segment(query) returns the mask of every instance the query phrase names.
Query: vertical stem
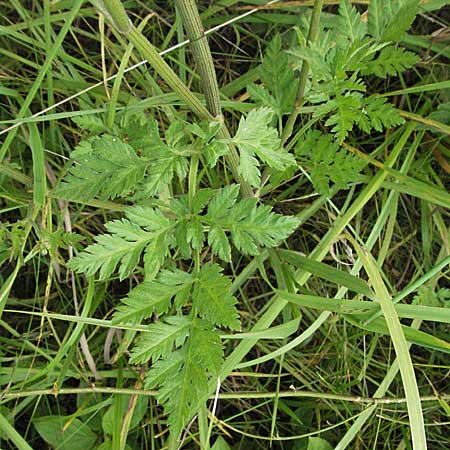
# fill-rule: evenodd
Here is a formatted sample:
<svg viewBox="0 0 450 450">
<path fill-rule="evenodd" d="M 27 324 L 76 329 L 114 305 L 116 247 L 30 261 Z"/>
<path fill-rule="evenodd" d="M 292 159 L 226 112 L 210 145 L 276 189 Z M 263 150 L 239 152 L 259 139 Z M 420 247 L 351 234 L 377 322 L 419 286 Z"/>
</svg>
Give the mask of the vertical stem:
<svg viewBox="0 0 450 450">
<path fill-rule="evenodd" d="M 306 85 L 310 68 L 309 61 L 304 60 L 302 64 L 297 91 L 296 98 L 293 109 L 293 111 L 289 117 L 282 135 L 282 143 L 284 144 L 292 134 L 294 125 L 299 114 L 299 110 L 303 104 Z M 309 45 L 314 42 L 317 36 L 319 22 L 324 0 L 315 0 L 308 34 L 307 43 Z"/>
<path fill-rule="evenodd" d="M 189 207 L 192 208 L 194 198 L 196 193 L 197 185 L 197 176 L 198 172 L 199 158 L 197 154 L 191 155 L 190 164 L 188 179 L 188 191 Z"/>
<path fill-rule="evenodd" d="M 215 118 L 222 120 L 222 113 L 219 89 L 212 56 L 196 4 L 194 0 L 176 0 L 176 5 L 182 17 L 184 28 L 189 39 L 194 59 L 197 64 L 203 92 L 205 96 L 207 108 L 210 114 Z M 234 176 L 241 186 L 243 197 L 249 197 L 254 196 L 251 187 L 238 175 L 239 155 L 237 149 L 233 144 L 229 144 L 230 150 L 227 160 L 230 165 Z M 225 125 L 224 124 L 218 133 L 219 137 L 229 141 L 231 137 Z"/>
<path fill-rule="evenodd" d="M 210 448 L 208 436 L 208 410 L 205 402 L 202 406 L 201 404 L 198 414 L 198 422 L 200 437 L 200 450 L 209 450 Z"/>
<path fill-rule="evenodd" d="M 189 39 L 195 62 L 197 63 L 204 95 L 205 95 L 207 107 L 210 113 L 215 117 L 220 117 L 222 112 L 221 110 L 220 97 L 216 74 L 210 49 L 208 44 L 197 8 L 194 0 L 176 0 L 176 5 L 182 17 L 184 27 Z"/>
<path fill-rule="evenodd" d="M 149 42 L 143 34 L 132 25 L 120 0 L 92 0 L 93 4 L 99 9 L 99 11 L 109 17 L 112 23 L 119 33 L 124 34 L 128 39 L 146 59 L 165 81 L 174 92 L 178 94 L 191 109 L 198 118 L 210 121 L 215 118 L 193 93 L 189 90 L 172 69 L 159 54 L 155 47 Z M 239 155 L 233 144 L 229 143 L 230 151 L 226 158 L 234 177 L 240 184 L 243 195 L 248 197 L 253 195 L 251 187 L 239 174 L 238 168 L 239 160 Z M 230 141 L 230 134 L 224 124 L 218 132 L 218 137 Z"/>
<path fill-rule="evenodd" d="M 143 35 L 143 34 L 133 27 L 127 34 L 128 38 L 153 67 L 158 74 L 162 77 L 172 90 L 178 94 L 192 110 L 197 117 L 204 120 L 211 120 L 211 116 L 206 108 L 200 101 L 183 83 L 172 69 L 159 54 L 155 48 Z"/>
</svg>

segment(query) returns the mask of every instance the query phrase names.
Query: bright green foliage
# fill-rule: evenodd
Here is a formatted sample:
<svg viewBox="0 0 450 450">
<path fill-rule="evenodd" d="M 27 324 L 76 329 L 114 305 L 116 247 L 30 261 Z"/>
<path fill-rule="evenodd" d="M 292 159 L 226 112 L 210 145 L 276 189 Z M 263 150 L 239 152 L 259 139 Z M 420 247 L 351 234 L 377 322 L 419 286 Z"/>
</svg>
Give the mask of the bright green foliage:
<svg viewBox="0 0 450 450">
<path fill-rule="evenodd" d="M 193 146 L 183 122 L 175 121 L 165 131 L 165 142 L 161 139 L 157 122 L 153 119 L 145 120 L 141 117 L 133 117 L 125 129 L 121 129 L 118 136 L 106 134 L 89 138 L 81 142 L 72 155 L 74 163 L 64 181 L 56 190 L 56 195 L 69 200 L 90 200 L 96 197 L 103 199 L 129 196 L 132 192 L 137 192 L 137 197 L 157 195 L 172 183 L 175 176 L 182 181 L 187 175 L 189 157 L 197 151 Z M 224 149 L 225 144 L 211 137 L 208 143 L 203 144 L 208 148 L 209 164 L 215 164 L 218 158 L 226 153 Z"/>
<path fill-rule="evenodd" d="M 121 128 L 120 133 L 121 138 L 136 150 L 137 153 L 146 157 L 151 157 L 155 148 L 157 150 L 165 145 L 160 139 L 158 123 L 156 120 L 143 117 L 139 115 L 134 115 L 129 120 L 125 127 Z"/>
<path fill-rule="evenodd" d="M 109 222 L 105 225 L 110 234 L 101 235 L 96 237 L 96 243 L 87 247 L 85 251 L 69 262 L 69 267 L 79 272 L 84 272 L 90 276 L 99 271 L 99 278 L 103 280 L 108 278 L 119 265 L 119 279 L 124 279 L 132 273 L 139 261 L 141 254 L 145 250 L 145 267 L 147 276 L 151 278 L 155 275 L 167 255 L 169 248 L 169 234 L 173 227 L 172 223 L 157 209 L 136 206 L 125 209 L 126 219 L 116 220 Z"/>
<path fill-rule="evenodd" d="M 368 134 L 404 123 L 397 111 L 381 95 L 367 95 L 364 76 L 395 76 L 417 63 L 417 56 L 386 41 L 398 39 L 416 12 L 412 0 L 405 0 L 398 5 L 390 1 L 382 15 L 379 1 L 370 2 L 368 27 L 349 0 L 340 3 L 338 19 L 331 29 L 321 31 L 321 38 L 311 45 L 298 29 L 299 47 L 290 51 L 296 69 L 308 60 L 311 68 L 304 99 L 314 106 L 313 117 L 329 128 L 329 135 L 315 129 L 302 135 L 295 150 L 296 159 L 282 147 L 278 131 L 272 124 L 291 110 L 297 87 L 290 56 L 282 50 L 281 38 L 277 35 L 269 45 L 258 73 L 262 84 L 249 86 L 248 90 L 253 100 L 263 105 L 242 117 L 231 143 L 217 136 L 222 125 L 217 121 L 188 124 L 180 120 L 173 120 L 161 136 L 157 122 L 142 115 L 131 118 L 114 136 L 106 134 L 83 140 L 74 153 L 75 164 L 58 190 L 59 195 L 70 199 L 80 192 L 83 198 L 115 198 L 121 196 L 138 203 L 125 209 L 125 218 L 106 223 L 107 234 L 102 235 L 69 263 L 69 267 L 105 280 L 117 271 L 121 280 L 130 276 L 142 262 L 144 280 L 127 295 L 116 308 L 113 324 L 146 326 L 146 331 L 140 331 L 131 353 L 130 363 L 151 366 L 146 377 L 146 388 L 158 388 L 158 400 L 168 415 L 168 423 L 172 434 L 177 438 L 208 396 L 210 383 L 218 377 L 223 363 L 223 350 L 220 336 L 221 328 L 240 330 L 237 300 L 231 293 L 231 281 L 220 265 L 208 261 L 214 256 L 226 263 L 232 262 L 232 248 L 244 255 L 258 255 L 262 247 L 277 247 L 300 225 L 297 218 L 278 214 L 255 198 L 240 198 L 240 185 L 228 184 L 218 190 L 203 186 L 211 179 L 216 187 L 221 181 L 220 171 L 213 173 L 220 157 L 229 154 L 231 144 L 239 150 L 238 174 L 253 187 L 260 188 L 261 168 L 265 166 L 278 173 L 296 172 L 298 161 L 309 171 L 315 190 L 324 197 L 330 195 L 330 184 L 343 190 L 356 180 L 365 163 L 341 146 L 355 127 Z M 97 120 L 79 122 L 94 134 L 104 132 Z M 393 20 L 401 22 L 400 30 L 392 31 L 389 27 Z M 190 271 L 178 269 L 191 264 Z"/>
<path fill-rule="evenodd" d="M 373 128 L 378 131 L 404 123 L 404 121 L 399 115 L 392 105 L 386 102 L 386 98 L 379 96 L 372 96 L 364 98 L 360 93 L 352 92 L 344 96 L 338 95 L 333 99 L 323 104 L 316 111 L 314 116 L 319 117 L 329 115 L 325 123 L 326 126 L 332 126 L 331 131 L 335 133 L 338 142 L 340 143 L 344 141 L 355 125 L 368 134 Z"/>
<path fill-rule="evenodd" d="M 89 200 L 97 197 L 101 199 L 114 198 L 127 195 L 133 191 L 144 176 L 147 165 L 146 161 L 138 157 L 134 149 L 129 145 L 123 142 L 119 138 L 109 135 L 103 135 L 82 142 L 73 153 L 72 157 L 75 163 L 70 169 L 69 174 L 55 192 L 57 196 L 71 200 Z"/>
<path fill-rule="evenodd" d="M 227 238 L 226 231 L 230 232 L 232 240 L 237 249 L 245 254 L 258 255 L 258 246 L 273 247 L 278 245 L 295 230 L 299 223 L 297 219 L 293 217 L 283 216 L 272 212 L 271 207 L 265 205 L 257 206 L 257 199 L 251 199 L 237 200 L 239 189 L 238 185 L 230 185 L 218 191 L 209 203 L 205 220 L 210 226 L 208 241 L 214 251 L 222 260 L 231 261 L 230 246 Z"/>
<path fill-rule="evenodd" d="M 368 30 L 372 37 L 379 41 L 399 41 L 410 27 L 419 11 L 419 0 L 371 0 L 369 4 L 368 13 Z"/>
<path fill-rule="evenodd" d="M 202 267 L 194 285 L 193 296 L 193 301 L 198 312 L 201 317 L 215 324 L 235 330 L 240 330 L 240 323 L 237 311 L 235 307 L 236 302 L 236 298 L 228 293 L 231 286 L 229 278 L 222 275 L 222 269 L 216 264 L 212 265 L 208 264 Z"/>
<path fill-rule="evenodd" d="M 209 393 L 209 380 L 218 376 L 223 360 L 223 353 L 219 337 L 208 322 L 194 317 L 189 330 L 189 337 L 183 346 L 170 354 L 169 358 L 157 361 L 148 372 L 146 383 L 146 388 L 159 388 L 157 399 L 163 405 L 168 416 L 168 422 L 171 433 L 178 438 L 186 424 L 198 410 L 200 406 L 206 399 Z"/>
<path fill-rule="evenodd" d="M 261 173 L 259 169 L 260 163 L 256 156 L 271 168 L 279 170 L 283 170 L 290 166 L 295 164 L 295 160 L 293 156 L 280 147 L 281 143 L 276 129 L 270 126 L 273 113 L 268 107 L 263 107 L 250 111 L 246 118 L 241 118 L 236 134 L 233 139 L 240 152 L 239 172 L 245 180 L 255 187 L 259 186 Z"/>
<path fill-rule="evenodd" d="M 162 320 L 154 323 L 149 326 L 148 332 L 142 333 L 140 341 L 134 348 L 132 352 L 131 359 L 131 363 L 141 364 L 151 360 L 156 361 L 162 358 L 167 359 L 175 346 L 180 347 L 184 342 L 188 336 L 191 323 L 188 317 L 182 316 L 167 316 Z"/>
<path fill-rule="evenodd" d="M 297 219 L 273 213 L 270 207 L 263 205 L 257 207 L 257 199 L 247 199 L 238 201 L 239 185 L 231 185 L 215 193 L 210 189 L 198 190 L 191 203 L 187 195 L 172 199 L 165 206 L 166 210 L 173 212 L 172 216 L 165 215 L 160 208 L 136 205 L 125 209 L 125 219 L 109 221 L 105 226 L 109 233 L 96 237 L 96 243 L 87 247 L 85 251 L 70 261 L 69 267 L 89 275 L 99 272 L 99 278 L 105 280 L 119 267 L 119 279 L 127 278 L 137 266 L 143 252 L 146 280 L 153 280 L 163 265 L 171 247 L 177 246 L 184 258 L 190 258 L 193 250 L 199 251 L 203 246 L 206 237 L 205 227 L 209 228 L 208 239 L 214 253 L 226 261 L 231 260 L 231 251 L 226 232 L 230 232 L 232 240 L 237 249 L 245 254 L 258 255 L 258 246 L 273 247 L 277 245 L 294 231 L 298 224 Z M 201 215 L 207 204 L 207 215 Z"/>
<path fill-rule="evenodd" d="M 97 134 L 104 132 L 106 128 L 102 120 L 98 115 L 92 114 L 85 114 L 87 115 L 77 116 L 73 117 L 72 119 L 77 125 L 81 129 L 89 131 L 90 133 Z"/>
<path fill-rule="evenodd" d="M 349 0 L 345 0 L 340 2 L 339 9 L 339 17 L 338 28 L 340 33 L 346 37 L 352 42 L 357 42 L 361 41 L 367 32 L 367 28 L 365 23 L 361 19 L 360 15 L 354 6 L 353 7 Z"/>
<path fill-rule="evenodd" d="M 154 133 L 148 136 L 149 143 L 145 148 L 146 155 L 150 160 L 149 177 L 145 180 L 144 187 L 145 193 L 149 195 L 155 195 L 164 190 L 166 186 L 170 185 L 175 175 L 181 180 L 186 177 L 188 166 L 188 158 L 193 152 L 185 132 L 182 122 L 173 122 L 166 131 L 165 135 L 166 143 L 162 142 L 156 127 L 154 127 Z"/>
<path fill-rule="evenodd" d="M 362 97 L 359 93 L 351 92 L 346 95 L 338 95 L 334 98 L 323 104 L 316 110 L 315 115 L 317 117 L 329 115 L 329 117 L 324 124 L 327 126 L 332 126 L 331 131 L 336 134 L 337 141 L 340 143 L 344 141 L 348 134 L 360 117 L 362 106 L 361 107 Z"/>
<path fill-rule="evenodd" d="M 361 70 L 362 75 L 368 75 L 372 74 L 381 78 L 386 78 L 388 75 L 395 76 L 416 64 L 419 60 L 418 56 L 411 52 L 407 51 L 399 47 L 389 46 L 382 49 L 376 58 L 366 64 Z"/>
<path fill-rule="evenodd" d="M 148 280 L 154 278 L 162 266 L 169 251 L 169 247 L 172 242 L 172 236 L 174 224 L 170 219 L 166 217 L 160 209 L 136 205 L 127 209 L 125 213 L 130 220 L 147 231 L 151 233 L 150 239 L 145 247 L 144 262 L 145 273 Z"/>
<path fill-rule="evenodd" d="M 61 229 L 50 232 L 44 228 L 40 231 L 40 239 L 39 243 L 41 254 L 46 254 L 47 252 L 54 258 L 59 258 L 59 249 L 66 249 L 70 246 L 74 246 L 78 244 L 82 238 L 78 234 L 66 232 Z M 1 234 L 1 229 L 0 232 L 0 262 L 1 260 L 1 241 L 2 243 Z"/>
<path fill-rule="evenodd" d="M 167 312 L 171 305 L 171 300 L 175 297 L 175 304 L 178 310 L 186 304 L 193 278 L 191 274 L 178 270 L 173 271 L 162 271 L 157 280 L 145 281 L 134 288 L 116 309 L 114 316 L 114 323 L 135 324 L 139 324 L 145 319 L 149 318 L 153 313 L 160 315 Z"/>
<path fill-rule="evenodd" d="M 147 331 L 142 333 L 138 342 L 132 351 L 131 363 L 144 364 L 151 360 L 153 364 L 148 374 L 146 383 L 148 387 L 159 387 L 159 399 L 169 416 L 169 422 L 172 432 L 178 436 L 185 425 L 208 394 L 208 381 L 219 373 L 223 360 L 223 353 L 217 326 L 240 329 L 239 315 L 235 306 L 237 299 L 229 293 L 231 283 L 229 278 L 223 275 L 222 270 L 217 264 L 206 264 L 193 274 L 178 271 L 163 271 L 158 280 L 143 283 L 132 291 L 119 308 L 115 316 L 115 321 L 121 323 L 138 323 L 147 318 L 154 312 L 159 313 L 167 312 L 171 298 L 175 296 L 178 310 L 192 301 L 192 309 L 189 315 L 166 316 L 160 320 L 149 325 Z M 182 292 L 182 301 L 176 298 Z"/>
<path fill-rule="evenodd" d="M 189 125 L 188 130 L 194 135 L 200 137 L 200 143 L 201 153 L 205 160 L 207 166 L 211 168 L 215 167 L 218 161 L 219 157 L 227 155 L 229 152 L 229 148 L 226 143 L 215 138 L 215 137 L 221 126 L 220 122 L 214 121 L 209 123 L 193 124 Z"/>
<path fill-rule="evenodd" d="M 210 189 L 202 189 L 197 192 L 190 205 L 187 195 L 176 199 L 172 199 L 168 205 L 169 209 L 177 216 L 175 234 L 177 245 L 185 258 L 190 258 L 193 250 L 201 250 L 207 237 L 212 252 L 227 262 L 231 262 L 231 251 L 230 238 L 235 247 L 244 254 L 255 255 L 259 253 L 258 246 L 267 247 L 273 247 L 278 245 L 293 232 L 298 225 L 298 219 L 273 213 L 271 208 L 265 205 L 257 206 L 257 198 L 238 200 L 239 192 L 239 185 L 229 185 L 215 192 Z M 202 215 L 205 208 L 207 213 Z"/>
<path fill-rule="evenodd" d="M 415 54 L 394 46 L 386 41 L 395 40 L 404 32 L 396 26 L 390 27 L 391 20 L 397 24 L 399 14 L 404 14 L 404 20 L 400 21 L 407 29 L 417 12 L 417 1 L 386 2 L 370 2 L 369 11 L 369 31 L 372 37 L 368 36 L 366 24 L 362 20 L 358 11 L 349 1 L 345 0 L 340 3 L 338 19 L 334 28 L 321 33 L 321 39 L 308 46 L 302 32 L 298 32 L 299 46 L 288 52 L 297 58 L 297 67 L 301 66 L 303 60 L 309 61 L 311 69 L 310 74 L 311 78 L 305 99 L 317 105 L 314 116 L 323 120 L 340 144 L 348 137 L 355 125 L 368 134 L 372 129 L 378 131 L 404 123 L 395 109 L 379 96 L 364 97 L 366 86 L 361 76 L 373 75 L 383 78 L 389 75 L 396 75 L 413 66 L 418 60 Z"/>
<path fill-rule="evenodd" d="M 288 55 L 282 51 L 281 38 L 278 33 L 268 46 L 262 63 L 258 68 L 258 74 L 262 84 L 260 85 L 252 84 L 248 87 L 248 91 L 252 99 L 273 110 L 279 117 L 283 114 L 290 112 L 294 101 L 296 90 L 296 85 L 294 76 L 294 72 L 291 68 Z"/>
<path fill-rule="evenodd" d="M 296 155 L 309 166 L 311 178 L 316 191 L 322 195 L 329 195 L 330 191 L 330 182 L 333 182 L 338 188 L 343 189 L 347 188 L 349 183 L 353 182 L 364 165 L 364 162 L 349 152 L 332 139 L 331 135 L 325 135 L 316 130 L 309 133 L 305 139 L 300 142 L 296 149 Z"/>
<path fill-rule="evenodd" d="M 245 180 L 255 187 L 259 186 L 261 177 L 261 173 L 259 169 L 260 163 L 256 157 L 273 169 L 279 170 L 283 170 L 295 164 L 295 160 L 293 156 L 280 147 L 281 143 L 276 129 L 270 126 L 273 114 L 273 112 L 268 108 L 263 107 L 249 112 L 247 117 L 240 120 L 238 129 L 232 141 L 239 147 L 240 155 L 239 172 Z"/>
<path fill-rule="evenodd" d="M 372 96 L 364 98 L 360 115 L 359 116 L 356 121 L 357 126 L 362 130 L 368 134 L 373 128 L 377 131 L 381 131 L 385 128 L 397 126 L 404 123 L 404 119 L 400 116 L 390 103 L 387 103 L 386 98 L 376 95 L 372 95 Z"/>
</svg>

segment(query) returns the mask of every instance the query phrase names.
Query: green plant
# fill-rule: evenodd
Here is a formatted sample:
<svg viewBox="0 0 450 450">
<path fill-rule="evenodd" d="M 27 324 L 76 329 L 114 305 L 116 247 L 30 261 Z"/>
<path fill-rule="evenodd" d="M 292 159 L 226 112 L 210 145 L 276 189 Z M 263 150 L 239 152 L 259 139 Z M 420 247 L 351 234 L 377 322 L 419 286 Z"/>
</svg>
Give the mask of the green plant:
<svg viewBox="0 0 450 450">
<path fill-rule="evenodd" d="M 226 100 L 202 24 L 208 10 L 201 17 L 193 0 L 176 0 L 178 19 L 171 31 L 190 38 L 194 64 L 189 83 L 182 63 L 179 77 L 145 36 L 146 20 L 135 27 L 119 0 L 99 0 L 91 2 L 114 26 L 100 43 L 112 46 L 109 36 L 128 46 L 106 108 L 102 96 L 86 115 L 67 114 L 79 128 L 73 132 L 81 137 L 57 182 L 52 175 L 52 166 L 44 164 L 43 152 L 52 141 L 42 141 L 33 121 L 26 136 L 33 152 L 33 179 L 24 176 L 16 162 L 0 167 L 0 174 L 33 188 L 34 209 L 24 220 L 0 225 L 0 264 L 18 261 L 0 288 L 0 312 L 21 269 L 36 257 L 50 259 L 42 309 L 30 311 L 40 323 L 38 343 L 26 343 L 43 358 L 31 374 L 18 370 L 9 398 L 20 398 L 22 387 L 31 386 L 29 397 L 58 393 L 78 393 L 76 413 L 55 412 L 51 403 L 39 407 L 32 423 L 38 435 L 51 446 L 120 449 L 143 447 L 142 441 L 129 439 L 149 410 L 151 428 L 155 422 L 153 396 L 163 408 L 170 435 L 163 445 L 175 450 L 189 433 L 191 419 L 197 418 L 199 447 L 209 450 L 219 389 L 232 371 L 276 362 L 272 377 L 278 381 L 270 395 L 270 440 L 278 436 L 277 414 L 285 414 L 299 436 L 295 449 L 347 447 L 390 391 L 396 372 L 400 372 L 410 426 L 401 428 L 405 447 L 411 435 L 414 450 L 426 448 L 424 414 L 409 348 L 412 343 L 434 355 L 450 352 L 445 333 L 437 326 L 450 324 L 447 289 L 436 285 L 447 265 L 445 209 L 450 199 L 439 176 L 428 168 L 418 150 L 429 127 L 439 136 L 449 132 L 435 111 L 428 116 L 428 102 L 415 114 L 402 110 L 383 89 L 384 80 L 409 77 L 420 61 L 419 53 L 404 49 L 404 39 L 421 8 L 419 0 L 370 1 L 366 17 L 348 0 L 322 14 L 324 1 L 316 0 L 297 17 L 290 16 L 290 26 L 269 37 L 260 65 L 243 75 L 239 85 L 245 88 L 252 103 Z M 318 425 L 323 437 L 308 437 L 315 425 L 305 417 L 317 407 L 291 403 L 297 391 L 279 392 L 283 367 L 300 383 L 315 379 L 297 346 L 312 340 L 311 360 L 333 353 L 326 370 L 336 375 L 335 384 L 351 394 L 373 364 L 369 383 L 375 384 L 381 368 L 388 373 L 372 396 L 366 385 L 355 396 L 314 392 L 318 398 L 359 402 L 364 411 L 341 422 L 354 421 L 338 436 Z M 405 243 L 410 239 L 396 222 L 403 195 L 420 201 L 425 260 L 412 256 L 417 267 L 406 288 L 387 272 L 384 264 L 401 244 L 393 245 L 397 232 Z M 141 93 L 150 85 L 158 108 L 148 109 L 149 99 L 120 97 L 120 85 L 127 62 L 136 52 L 145 57 L 159 78 L 143 72 Z M 70 316 L 71 300 L 54 315 L 48 307 L 54 272 L 60 280 L 61 255 L 75 250 L 67 265 L 76 314 Z M 111 209 L 111 217 L 92 220 L 92 214 L 75 216 L 76 227 L 85 229 L 85 238 L 72 233 L 65 201 Z M 88 387 L 73 361 L 78 339 L 92 375 L 111 377 L 114 383 Z M 14 428 L 14 416 L 5 408 L 0 430 L 17 446 L 28 447 Z M 97 373 L 94 360 L 108 353 L 115 335 L 118 339 L 115 355 L 103 358 L 113 369 Z M 48 338 L 41 324 L 48 319 L 58 347 L 44 352 L 38 344 Z M 66 227 L 54 230 L 51 207 L 58 206 Z M 261 392 L 237 393 L 237 399 L 262 398 L 269 383 L 263 382 Z M 350 376 L 347 359 L 363 360 L 360 374 Z M 76 292 L 83 292 L 83 273 L 90 280 L 79 311 Z M 60 388 L 68 376 L 82 381 L 77 388 Z M 336 407 L 331 412 L 342 419 L 353 409 Z M 212 449 L 228 449 L 228 445 L 219 435 Z M 55 320 L 69 323 L 62 340 Z M 335 316 L 329 330 L 320 335 L 320 326 Z M 418 330 L 422 319 L 438 325 Z M 27 255 L 22 255 L 31 238 L 37 241 Z M 119 285 L 121 301 L 108 296 Z M 444 397 L 435 396 L 443 410 L 449 412 Z M 296 198 L 314 200 L 306 205 L 289 202 Z M 317 379 L 334 386 L 318 368 Z M 412 304 L 399 303 L 417 290 Z M 14 138 L 11 133 L 2 148 L 6 151 Z M 45 173 L 55 188 L 48 194 Z M 106 303 L 101 319 L 92 315 Z M 402 89 L 394 95 L 404 95 L 417 87 Z M 421 88 L 437 91 L 439 82 Z M 1 321 L 8 334 L 20 335 Z M 374 336 L 367 352 L 365 336 Z M 90 393 L 89 400 L 82 401 L 80 391 Z M 245 358 L 252 348 L 258 349 L 249 361 Z M 227 85 L 231 97 L 240 89 Z M 300 228 L 311 218 L 317 225 Z M 326 343 L 329 335 L 342 345 Z M 308 249 L 307 256 L 289 249 Z M 49 2 L 45 2 L 49 32 Z M 198 83 L 203 97 L 193 92 Z M 28 96 L 19 115 L 29 106 Z M 368 281 L 358 273 L 364 267 Z M 108 336 L 98 339 L 99 328 Z M 85 337 L 87 327 L 97 330 Z M 249 448 L 244 439 L 238 448 Z M 89 107 L 80 100 L 81 111 Z M 62 287 L 56 294 L 66 296 Z M 54 438 L 63 435 L 63 444 Z"/>
<path fill-rule="evenodd" d="M 238 173 L 244 181 L 257 188 L 261 185 L 260 165 L 280 172 L 296 165 L 295 157 L 283 149 L 276 128 L 271 126 L 274 111 L 280 119 L 292 105 L 295 74 L 288 64 L 287 54 L 283 52 L 280 65 L 274 61 L 281 49 L 280 38 L 276 38 L 269 48 L 260 70 L 263 86 L 251 86 L 251 96 L 266 106 L 251 111 L 241 120 L 234 136 L 228 140 L 217 136 L 222 124 L 172 122 L 161 139 L 156 122 L 146 118 L 131 119 L 113 135 L 105 134 L 82 141 L 72 155 L 76 163 L 56 194 L 72 201 L 79 194 L 82 200 L 124 198 L 138 201 L 135 205 L 125 208 L 125 218 L 106 223 L 107 234 L 98 236 L 95 243 L 70 262 L 69 268 L 107 280 L 117 269 L 121 280 L 135 273 L 143 255 L 143 269 L 138 269 L 145 281 L 131 291 L 116 312 L 115 324 L 138 325 L 157 314 L 158 318 L 137 340 L 131 354 L 131 363 L 152 364 L 145 381 L 149 388 L 159 387 L 158 399 L 168 412 L 171 431 L 176 439 L 209 395 L 209 382 L 220 377 L 223 357 L 219 328 L 240 329 L 236 297 L 227 294 L 231 282 L 219 264 L 207 261 L 215 256 L 227 264 L 233 260 L 230 242 L 242 255 L 258 255 L 261 248 L 277 246 L 295 230 L 299 223 L 298 219 L 273 213 L 270 207 L 259 203 L 257 198 L 239 199 L 239 185 L 233 184 L 217 189 L 224 181 L 215 173 L 215 188 L 199 188 L 214 177 L 207 172 L 215 169 L 220 157 L 228 154 L 230 143 L 239 149 Z M 418 0 L 405 5 L 409 14 L 405 19 L 401 9 L 393 11 L 388 21 L 375 2 L 370 5 L 368 27 L 347 0 L 340 3 L 338 24 L 335 29 L 319 31 L 321 42 L 309 45 L 298 28 L 299 46 L 288 52 L 300 61 L 308 61 L 311 71 L 304 101 L 318 104 L 312 117 L 324 121 L 333 134 L 323 135 L 318 131 L 311 132 L 307 139 L 300 138 L 297 153 L 308 164 L 312 164 L 311 174 L 314 185 L 321 194 L 329 195 L 327 176 L 341 189 L 356 178 L 363 164 L 358 158 L 339 146 L 356 125 L 366 133 L 404 123 L 397 111 L 381 96 L 362 96 L 366 89 L 362 76 L 374 75 L 381 77 L 399 74 L 417 62 L 416 56 L 393 44 L 409 27 L 418 10 Z M 119 4 L 105 3 L 118 28 L 127 33 L 129 26 Z M 404 19 L 401 23 L 395 18 L 399 15 Z M 97 127 L 90 126 L 90 131 L 97 132 Z M 393 22 L 397 32 L 390 31 Z"/>
</svg>

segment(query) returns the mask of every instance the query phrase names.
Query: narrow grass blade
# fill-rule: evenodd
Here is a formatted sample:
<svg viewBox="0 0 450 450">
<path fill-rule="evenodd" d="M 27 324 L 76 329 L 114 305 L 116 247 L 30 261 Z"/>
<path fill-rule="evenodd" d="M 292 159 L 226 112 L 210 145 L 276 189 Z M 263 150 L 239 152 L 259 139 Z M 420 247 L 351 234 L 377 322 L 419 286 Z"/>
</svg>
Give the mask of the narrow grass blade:
<svg viewBox="0 0 450 450">
<path fill-rule="evenodd" d="M 229 335 L 221 335 L 222 339 L 284 339 L 288 337 L 297 331 L 299 325 L 300 319 L 295 319 L 281 325 L 275 326 L 264 330 L 245 333 L 240 333 Z"/>
<path fill-rule="evenodd" d="M 406 325 L 401 325 L 401 331 L 407 341 L 420 346 L 447 353 L 450 353 L 450 343 L 420 330 L 416 330 Z M 385 318 L 378 318 L 369 324 L 365 324 L 364 321 L 359 320 L 355 320 L 353 316 L 347 315 L 343 315 L 348 321 L 361 329 L 375 333 L 386 335 L 391 335 L 391 331 Z"/>
<path fill-rule="evenodd" d="M 32 151 L 33 167 L 33 201 L 36 209 L 34 215 L 41 208 L 44 206 L 45 202 L 47 189 L 44 152 L 43 146 L 37 125 L 33 123 L 29 125 L 30 134 L 29 137 L 29 143 Z"/>
<path fill-rule="evenodd" d="M 8 421 L 3 414 L 0 413 L 0 429 L 4 435 L 8 437 L 17 448 L 19 450 L 34 450 L 25 440 L 15 429 Z"/>
<path fill-rule="evenodd" d="M 352 300 L 334 299 L 317 296 L 300 294 L 295 294 L 280 290 L 274 290 L 280 297 L 288 301 L 304 307 L 308 307 L 315 309 L 336 312 L 346 314 L 358 313 L 359 314 L 366 312 L 374 313 L 380 309 L 380 304 L 375 302 Z M 450 309 L 418 305 L 402 304 L 396 304 L 394 306 L 398 316 L 402 318 L 406 318 L 419 319 L 450 324 Z"/>
<path fill-rule="evenodd" d="M 383 281 L 379 271 L 372 256 L 352 238 L 350 238 L 361 260 L 382 308 L 396 353 L 398 360 L 406 397 L 412 436 L 413 448 L 416 450 L 426 450 L 427 446 L 423 415 L 417 383 L 411 358 L 409 352 L 408 345 L 397 314 L 391 298 Z"/>
<path fill-rule="evenodd" d="M 279 256 L 287 262 L 293 265 L 296 269 L 306 271 L 318 277 L 341 286 L 345 286 L 352 291 L 364 295 L 369 298 L 374 298 L 374 294 L 364 280 L 335 268 L 327 264 L 322 263 L 302 255 L 298 252 L 282 249 L 277 249 L 276 251 Z"/>
</svg>

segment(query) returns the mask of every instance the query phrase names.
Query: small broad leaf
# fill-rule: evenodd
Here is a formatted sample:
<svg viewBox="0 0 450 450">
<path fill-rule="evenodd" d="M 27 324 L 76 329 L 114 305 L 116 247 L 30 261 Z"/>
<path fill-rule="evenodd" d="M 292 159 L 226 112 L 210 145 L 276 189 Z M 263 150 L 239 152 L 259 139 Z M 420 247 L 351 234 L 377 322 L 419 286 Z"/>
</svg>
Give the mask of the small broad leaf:
<svg viewBox="0 0 450 450">
<path fill-rule="evenodd" d="M 308 445 L 307 450 L 333 450 L 333 447 L 329 442 L 322 438 L 316 437 L 309 437 L 308 440 Z"/>
<path fill-rule="evenodd" d="M 140 395 L 137 398 L 136 403 L 130 423 L 129 430 L 132 430 L 137 427 L 144 417 L 148 410 L 148 397 Z M 113 423 L 116 405 L 112 404 L 105 413 L 102 418 L 102 427 L 105 434 L 112 436 L 114 431 L 114 421 Z M 120 395 L 114 400 L 120 402 L 120 417 L 124 417 L 126 415 L 130 398 L 130 395 Z"/>
<path fill-rule="evenodd" d="M 63 450 L 88 450 L 96 448 L 98 443 L 99 437 L 90 429 L 88 425 L 84 423 L 80 420 L 72 417 L 58 416 L 43 416 L 33 420 L 33 424 L 37 431 L 44 441 L 53 447 Z"/>
<path fill-rule="evenodd" d="M 231 448 L 224 439 L 220 436 L 218 436 L 214 444 L 211 449 L 212 450 L 231 450 Z"/>
<path fill-rule="evenodd" d="M 239 149 L 241 158 L 238 170 L 244 179 L 254 186 L 258 186 L 260 181 L 260 173 L 259 168 L 260 164 L 256 157 L 273 169 L 282 170 L 295 163 L 293 156 L 280 147 L 280 141 L 277 130 L 269 125 L 272 119 L 273 113 L 269 108 L 264 107 L 250 111 L 246 118 L 241 118 L 236 134 L 232 140 L 236 144 Z"/>
</svg>

